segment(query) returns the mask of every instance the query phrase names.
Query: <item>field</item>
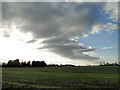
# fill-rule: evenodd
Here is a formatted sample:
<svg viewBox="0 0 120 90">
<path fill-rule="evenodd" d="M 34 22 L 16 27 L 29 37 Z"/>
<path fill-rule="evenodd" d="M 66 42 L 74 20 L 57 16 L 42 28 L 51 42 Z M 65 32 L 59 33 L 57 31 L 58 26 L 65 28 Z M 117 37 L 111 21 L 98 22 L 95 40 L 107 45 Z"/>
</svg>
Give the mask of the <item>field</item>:
<svg viewBox="0 0 120 90">
<path fill-rule="evenodd" d="M 20 68 L 22 67 L 14 68 L 3 68 L 3 84 L 3 89 L 12 88 L 16 89 L 18 88 L 22 90 L 24 90 L 21 88 L 29 88 L 29 90 L 38 89 L 74 89 L 95 89 L 95 90 L 99 88 L 99 89 L 103 90 L 104 89 L 111 89 L 111 90 L 115 89 L 117 90 L 118 86 L 118 67 L 116 66 L 82 66 L 80 67 L 34 67 Z"/>
</svg>

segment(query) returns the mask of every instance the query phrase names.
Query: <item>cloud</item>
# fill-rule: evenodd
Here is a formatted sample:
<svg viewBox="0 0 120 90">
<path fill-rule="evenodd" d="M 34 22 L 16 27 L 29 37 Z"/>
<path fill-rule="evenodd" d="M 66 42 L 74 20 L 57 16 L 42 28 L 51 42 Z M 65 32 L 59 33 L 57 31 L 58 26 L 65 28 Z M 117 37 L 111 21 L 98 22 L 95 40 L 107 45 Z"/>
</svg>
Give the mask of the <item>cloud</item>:
<svg viewBox="0 0 120 90">
<path fill-rule="evenodd" d="M 88 55 L 84 55 L 83 52 L 93 51 L 97 49 L 93 48 L 84 48 L 84 45 L 81 43 L 74 42 L 74 41 L 61 38 L 53 38 L 55 39 L 50 39 L 42 42 L 43 45 L 44 43 L 44 46 L 37 49 L 45 49 L 46 51 L 46 49 L 50 51 L 51 52 L 55 53 L 64 57 L 72 59 L 100 59 L 96 57 L 92 57 Z"/>
<path fill-rule="evenodd" d="M 105 7 L 104 8 L 105 14 L 109 14 L 109 17 L 107 18 L 114 20 L 114 19 L 117 20 L 118 18 L 118 2 L 114 2 L 112 3 L 106 3 Z M 114 8 L 113 9 L 113 7 L 114 7 Z"/>
<path fill-rule="evenodd" d="M 92 29 L 91 34 L 100 33 L 100 31 L 104 30 L 103 25 L 99 24 L 95 25 L 93 25 Z"/>
<path fill-rule="evenodd" d="M 101 22 L 102 17 L 99 12 L 101 10 L 104 8 L 105 3 L 54 3 L 43 3 L 45 2 L 37 3 L 7 3 L 3 2 L 3 10 L 2 15 L 3 13 L 3 27 L 10 27 L 14 25 L 18 27 L 19 27 L 20 32 L 27 33 L 31 33 L 33 36 L 33 40 L 28 41 L 27 43 L 31 43 L 36 41 L 35 40 L 43 39 L 44 41 L 39 44 L 43 44 L 43 46 L 38 48 L 39 49 L 46 49 L 50 52 L 52 52 L 63 57 L 69 58 L 72 59 L 85 59 L 89 60 L 96 59 L 100 59 L 94 56 L 90 56 L 83 53 L 83 52 L 87 52 L 97 50 L 94 48 L 87 48 L 81 44 L 80 44 L 75 41 L 74 41 L 76 37 L 79 37 L 79 35 L 83 35 L 85 33 L 90 32 L 90 30 L 92 30 L 93 25 L 98 24 Z M 99 15 L 99 19 L 98 17 Z"/>
<path fill-rule="evenodd" d="M 69 2 L 119 2 L 119 0 L 66 0 Z"/>
<path fill-rule="evenodd" d="M 58 43 L 60 44 L 47 44 L 40 48 L 38 49 L 47 49 L 51 52 L 55 53 L 64 57 L 72 59 L 84 59 L 93 60 L 91 59 L 95 60 L 93 59 L 98 59 L 100 58 L 89 56 L 90 55 L 85 55 L 83 52 L 93 51 L 97 49 L 91 49 L 85 48 L 79 45 L 74 45 L 74 42 L 73 44 L 65 45 Z"/>
<path fill-rule="evenodd" d="M 27 41 L 27 43 L 33 43 L 37 41 L 38 40 L 29 40 L 31 41 Z"/>
<path fill-rule="evenodd" d="M 119 0 L 3 0 L 3 2 L 119 2 Z"/>
<path fill-rule="evenodd" d="M 110 47 L 106 47 L 100 48 L 104 50 L 108 49 L 112 49 L 111 45 Z"/>
<path fill-rule="evenodd" d="M 107 3 L 105 3 L 104 7 L 101 13 L 101 15 L 105 18 L 100 20 L 105 20 L 102 22 L 97 23 L 92 26 L 92 31 L 90 31 L 90 34 L 94 34 L 98 33 L 97 34 L 102 32 L 100 31 L 105 31 L 111 33 L 115 31 L 116 30 L 118 30 L 118 3 L 116 2 L 109 3 L 111 2 Z"/>
<path fill-rule="evenodd" d="M 99 53 L 91 52 L 84 52 L 84 54 L 91 56 L 95 56 Z M 101 58 L 101 57 L 100 56 L 100 58 Z"/>
<path fill-rule="evenodd" d="M 97 24 L 93 25 L 92 30 L 90 33 L 91 34 L 96 34 L 97 33 L 98 34 L 102 32 L 100 31 L 105 31 L 111 33 L 118 29 L 118 24 L 110 23 L 112 22 L 108 22 L 105 24 Z"/>
<path fill-rule="evenodd" d="M 3 35 L 6 37 L 10 37 L 11 36 L 7 34 Z"/>
<path fill-rule="evenodd" d="M 83 38 L 85 38 L 89 36 L 89 35 L 84 33 L 83 36 Z"/>
<path fill-rule="evenodd" d="M 63 2 L 65 0 L 3 0 L 3 2 Z"/>
</svg>

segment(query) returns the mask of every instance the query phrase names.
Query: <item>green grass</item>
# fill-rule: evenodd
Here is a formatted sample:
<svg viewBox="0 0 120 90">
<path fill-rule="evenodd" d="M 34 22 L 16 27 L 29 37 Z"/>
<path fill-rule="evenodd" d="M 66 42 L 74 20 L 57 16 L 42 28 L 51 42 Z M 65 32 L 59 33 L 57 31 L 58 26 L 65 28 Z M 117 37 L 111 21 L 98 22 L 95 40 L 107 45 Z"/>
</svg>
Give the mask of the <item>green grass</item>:
<svg viewBox="0 0 120 90">
<path fill-rule="evenodd" d="M 33 90 L 32 88 L 43 88 L 58 89 L 62 88 L 67 89 L 67 88 L 71 89 L 84 88 L 99 88 L 103 89 L 104 88 L 117 89 L 118 85 L 118 67 L 112 66 L 107 67 L 105 66 L 86 66 L 82 67 L 84 66 L 80 67 L 37 67 L 19 68 L 3 68 L 3 88 L 30 88 Z"/>
</svg>

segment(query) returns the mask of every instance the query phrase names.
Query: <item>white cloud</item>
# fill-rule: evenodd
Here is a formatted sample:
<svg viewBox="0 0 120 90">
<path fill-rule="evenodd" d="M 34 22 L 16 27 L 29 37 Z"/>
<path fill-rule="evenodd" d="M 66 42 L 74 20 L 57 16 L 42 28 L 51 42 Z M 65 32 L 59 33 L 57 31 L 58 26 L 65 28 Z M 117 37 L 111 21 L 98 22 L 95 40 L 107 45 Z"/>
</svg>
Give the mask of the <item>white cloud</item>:
<svg viewBox="0 0 120 90">
<path fill-rule="evenodd" d="M 92 30 L 90 33 L 92 34 L 99 33 L 103 30 L 103 25 L 99 24 L 95 24 L 97 25 L 93 25 Z"/>
<path fill-rule="evenodd" d="M 104 48 L 100 48 L 103 49 L 109 49 L 106 47 L 102 47 Z"/>
<path fill-rule="evenodd" d="M 83 38 L 85 38 L 89 36 L 89 35 L 84 33 L 83 36 Z"/>
<path fill-rule="evenodd" d="M 116 2 L 112 2 L 114 3 L 106 3 L 105 7 L 104 8 L 105 14 L 109 14 L 110 16 L 107 18 L 114 20 L 116 20 L 117 22 L 118 16 L 118 3 Z M 118 1 L 119 1 L 120 0 L 118 0 Z"/>
<path fill-rule="evenodd" d="M 78 43 L 78 45 L 83 46 L 85 45 L 82 43 Z"/>
<path fill-rule="evenodd" d="M 116 30 L 118 30 L 118 26 L 119 25 L 115 24 L 108 22 L 107 25 L 105 25 L 103 26 L 105 30 L 106 31 L 111 33 L 115 31 Z"/>
<path fill-rule="evenodd" d="M 97 56 L 98 54 L 99 53 L 91 52 L 84 52 L 84 54 L 86 54 L 90 56 Z M 100 58 L 101 60 L 101 57 Z"/>
<path fill-rule="evenodd" d="M 97 33 L 98 34 L 102 32 L 100 31 L 106 31 L 111 33 L 115 31 L 116 30 L 118 30 L 118 4 L 119 3 L 115 2 L 108 3 L 110 2 L 106 3 L 103 9 L 104 12 L 105 10 L 105 13 L 101 12 L 101 13 L 103 16 L 104 18 L 104 15 L 108 15 L 107 19 L 110 20 L 105 22 L 107 23 L 98 23 L 93 25 L 92 30 L 90 33 L 91 34 L 96 34 Z M 114 22 L 111 22 L 112 21 Z"/>
<path fill-rule="evenodd" d="M 93 25 L 92 30 L 90 33 L 91 34 L 100 34 L 102 32 L 100 31 L 105 31 L 109 33 L 111 33 L 115 31 L 116 30 L 118 30 L 118 24 L 110 23 L 112 22 L 108 22 L 105 24 L 97 24 Z"/>
<path fill-rule="evenodd" d="M 110 47 L 106 47 L 100 48 L 104 50 L 108 49 L 112 49 L 111 45 Z"/>
<path fill-rule="evenodd" d="M 93 47 L 89 46 L 88 48 L 91 49 Z"/>
<path fill-rule="evenodd" d="M 67 0 L 70 2 L 118 2 L 120 0 Z"/>
</svg>

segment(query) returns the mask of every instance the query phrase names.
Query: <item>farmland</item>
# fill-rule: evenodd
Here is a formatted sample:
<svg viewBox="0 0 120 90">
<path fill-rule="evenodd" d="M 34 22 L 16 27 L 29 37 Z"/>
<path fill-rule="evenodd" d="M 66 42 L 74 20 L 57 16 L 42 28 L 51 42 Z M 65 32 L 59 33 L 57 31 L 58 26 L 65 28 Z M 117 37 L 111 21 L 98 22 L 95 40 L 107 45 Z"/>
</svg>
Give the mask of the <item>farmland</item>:
<svg viewBox="0 0 120 90">
<path fill-rule="evenodd" d="M 116 66 L 81 66 L 77 67 L 26 67 L 8 68 L 4 68 L 2 69 L 3 73 L 2 71 L 3 78 L 2 76 L 3 82 L 3 89 L 12 88 L 18 88 L 22 90 L 24 88 L 31 88 L 31 90 L 35 89 L 87 89 L 85 88 L 90 89 L 88 88 L 95 89 L 111 89 L 111 90 L 115 89 L 117 90 L 118 86 L 118 67 Z"/>
</svg>

